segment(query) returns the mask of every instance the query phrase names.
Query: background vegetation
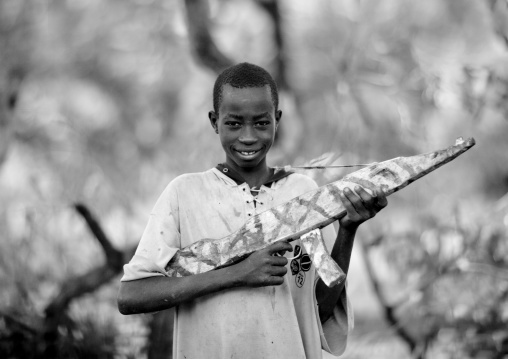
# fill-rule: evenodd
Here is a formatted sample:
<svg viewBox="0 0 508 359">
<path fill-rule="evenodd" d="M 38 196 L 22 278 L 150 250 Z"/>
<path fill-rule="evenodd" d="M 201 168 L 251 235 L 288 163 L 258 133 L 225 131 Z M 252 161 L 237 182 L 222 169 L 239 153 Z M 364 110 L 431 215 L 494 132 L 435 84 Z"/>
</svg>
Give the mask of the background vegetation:
<svg viewBox="0 0 508 359">
<path fill-rule="evenodd" d="M 270 160 L 272 165 L 302 164 L 318 158 L 327 163 L 341 164 L 370 162 L 435 150 L 452 144 L 457 136 L 476 137 L 477 146 L 459 159 L 390 198 L 390 207 L 360 230 L 348 287 L 355 310 L 356 324 L 344 358 L 508 358 L 508 50 L 508 8 L 505 0 L 431 0 L 427 1 L 383 0 L 238 0 L 200 0 L 172 1 L 150 0 L 4 0 L 0 2 L 0 342 L 0 356 L 8 358 L 160 358 L 171 345 L 171 310 L 153 315 L 123 317 L 116 310 L 116 293 L 122 264 L 130 258 L 156 198 L 171 179 L 184 172 L 201 171 L 223 161 L 222 150 L 206 118 L 211 106 L 211 90 L 217 71 L 234 62 L 249 61 L 265 67 L 277 78 L 282 94 L 283 124 Z M 331 170 L 306 172 L 321 184 L 340 178 L 347 171 Z"/>
</svg>

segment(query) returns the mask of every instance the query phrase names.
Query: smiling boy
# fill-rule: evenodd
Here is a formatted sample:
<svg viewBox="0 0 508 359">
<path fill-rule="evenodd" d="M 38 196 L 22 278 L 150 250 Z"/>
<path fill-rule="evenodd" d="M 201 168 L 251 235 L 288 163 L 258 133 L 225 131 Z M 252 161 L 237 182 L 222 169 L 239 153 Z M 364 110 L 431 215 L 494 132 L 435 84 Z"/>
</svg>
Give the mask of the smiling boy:
<svg viewBox="0 0 508 359">
<path fill-rule="evenodd" d="M 322 348 L 336 355 L 344 352 L 348 333 L 352 325 L 352 314 L 343 284 L 329 289 L 317 277 L 313 265 L 297 241 L 291 243 L 279 242 L 252 254 L 239 263 L 206 273 L 180 278 L 168 277 L 165 267 L 178 250 L 204 238 L 221 238 L 241 227 L 250 217 L 318 187 L 313 180 L 303 175 L 271 169 L 267 164 L 266 156 L 273 143 L 282 115 L 278 107 L 278 94 L 273 78 L 263 69 L 247 62 L 227 69 L 219 75 L 214 87 L 214 110 L 209 113 L 210 123 L 219 137 L 226 156 L 226 162 L 208 171 L 179 176 L 168 185 L 155 205 L 134 257 L 125 267 L 118 298 L 119 311 L 124 314 L 146 313 L 176 307 L 173 347 L 173 358 L 321 358 Z M 322 229 L 322 235 L 337 263 L 347 273 L 355 234 L 359 225 L 388 204 L 382 192 L 372 196 L 359 187 L 340 195 L 348 214 L 341 221 L 337 235 L 331 225 Z M 294 260 L 278 255 L 293 251 Z"/>
</svg>

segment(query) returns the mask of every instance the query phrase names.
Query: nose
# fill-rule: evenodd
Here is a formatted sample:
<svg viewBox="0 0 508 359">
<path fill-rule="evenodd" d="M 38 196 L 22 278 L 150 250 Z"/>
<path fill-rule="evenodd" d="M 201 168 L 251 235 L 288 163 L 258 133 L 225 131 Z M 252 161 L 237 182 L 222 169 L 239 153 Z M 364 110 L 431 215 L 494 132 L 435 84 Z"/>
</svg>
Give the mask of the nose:
<svg viewBox="0 0 508 359">
<path fill-rule="evenodd" d="M 241 133 L 239 138 L 237 139 L 242 143 L 247 145 L 254 144 L 257 140 L 257 138 L 255 134 L 255 130 L 250 126 L 244 126 Z"/>
</svg>

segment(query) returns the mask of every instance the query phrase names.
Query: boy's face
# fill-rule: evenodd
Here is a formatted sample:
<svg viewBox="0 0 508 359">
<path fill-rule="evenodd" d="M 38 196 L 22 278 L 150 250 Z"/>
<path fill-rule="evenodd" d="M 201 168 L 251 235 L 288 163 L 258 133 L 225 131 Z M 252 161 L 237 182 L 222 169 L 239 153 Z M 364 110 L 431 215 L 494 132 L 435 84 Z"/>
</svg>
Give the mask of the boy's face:
<svg viewBox="0 0 508 359">
<path fill-rule="evenodd" d="M 226 163 L 238 169 L 254 169 L 266 166 L 266 156 L 274 141 L 276 131 L 282 112 L 274 109 L 269 85 L 262 87 L 235 88 L 227 84 L 223 86 L 222 99 L 218 114 L 212 111 L 209 113 L 210 123 L 220 136 L 221 143 L 226 155 Z"/>
</svg>

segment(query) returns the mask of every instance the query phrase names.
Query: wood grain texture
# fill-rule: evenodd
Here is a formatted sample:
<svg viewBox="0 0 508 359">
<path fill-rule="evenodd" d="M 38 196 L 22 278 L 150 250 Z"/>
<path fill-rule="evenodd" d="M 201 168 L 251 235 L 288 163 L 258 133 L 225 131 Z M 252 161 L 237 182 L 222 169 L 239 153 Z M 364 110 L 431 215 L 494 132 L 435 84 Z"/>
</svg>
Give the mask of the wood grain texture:
<svg viewBox="0 0 508 359">
<path fill-rule="evenodd" d="M 429 153 L 407 157 L 399 157 L 369 166 L 348 175 L 342 179 L 296 197 L 289 201 L 261 213 L 248 220 L 239 230 L 221 239 L 206 239 L 200 240 L 178 251 L 165 268 L 168 276 L 183 276 L 201 273 L 236 263 L 253 252 L 264 248 L 278 241 L 291 241 L 315 229 L 324 227 L 345 215 L 346 211 L 339 198 L 339 193 L 346 187 L 353 189 L 358 184 L 370 192 L 381 188 L 388 196 L 452 160 L 476 144 L 473 138 L 464 141 L 460 137 L 455 144 L 445 149 Z M 337 271 L 326 280 L 335 283 L 334 276 L 341 276 Z M 318 274 L 331 273 L 324 270 L 320 271 L 319 265 L 316 260 Z M 323 260 L 322 263 L 328 263 L 328 260 Z M 320 253 L 322 257 L 328 253 Z M 322 248 L 316 244 L 315 248 Z"/>
</svg>

